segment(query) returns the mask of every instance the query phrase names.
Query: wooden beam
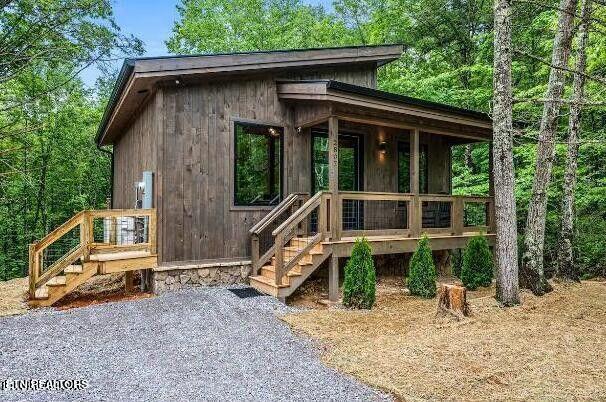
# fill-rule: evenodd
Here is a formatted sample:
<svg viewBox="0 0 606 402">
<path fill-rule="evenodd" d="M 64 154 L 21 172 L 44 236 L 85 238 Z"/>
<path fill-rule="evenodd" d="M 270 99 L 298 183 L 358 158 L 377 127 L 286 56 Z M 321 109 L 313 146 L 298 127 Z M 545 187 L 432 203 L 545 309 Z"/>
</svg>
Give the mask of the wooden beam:
<svg viewBox="0 0 606 402">
<path fill-rule="evenodd" d="M 329 301 L 333 303 L 338 302 L 339 296 L 339 271 L 338 258 L 335 254 L 330 257 L 329 272 Z"/>
<path fill-rule="evenodd" d="M 331 116 L 328 121 L 329 128 L 328 132 L 329 172 L 329 191 L 331 195 L 330 212 L 330 216 L 331 222 L 330 226 L 331 232 L 331 239 L 336 240 L 340 238 L 341 225 L 340 222 L 341 218 L 339 201 L 340 201 L 339 195 L 338 170 L 339 151 L 338 136 L 338 118 L 334 116 Z"/>
<path fill-rule="evenodd" d="M 409 204 L 409 224 L 411 235 L 416 237 L 420 235 L 422 223 L 422 203 L 419 197 L 419 128 L 414 128 L 410 134 L 410 144 L 409 148 L 410 152 L 410 190 L 413 195 L 413 199 Z"/>
</svg>

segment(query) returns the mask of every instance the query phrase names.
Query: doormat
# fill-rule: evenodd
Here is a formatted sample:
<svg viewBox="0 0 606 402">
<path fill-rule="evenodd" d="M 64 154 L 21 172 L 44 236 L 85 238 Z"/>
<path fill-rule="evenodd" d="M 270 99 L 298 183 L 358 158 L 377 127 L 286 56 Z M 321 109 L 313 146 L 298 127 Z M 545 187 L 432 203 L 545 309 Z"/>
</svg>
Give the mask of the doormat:
<svg viewBox="0 0 606 402">
<path fill-rule="evenodd" d="M 261 296 L 266 296 L 265 294 L 261 293 L 255 289 L 251 287 L 246 287 L 248 288 L 241 288 L 227 289 L 230 291 L 240 298 L 247 298 Z"/>
</svg>

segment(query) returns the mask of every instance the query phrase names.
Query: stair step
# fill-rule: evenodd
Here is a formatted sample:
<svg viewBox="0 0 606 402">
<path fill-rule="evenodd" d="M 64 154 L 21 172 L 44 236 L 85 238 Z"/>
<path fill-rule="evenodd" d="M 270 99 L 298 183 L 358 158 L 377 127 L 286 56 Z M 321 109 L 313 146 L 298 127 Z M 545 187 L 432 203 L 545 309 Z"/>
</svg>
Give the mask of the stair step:
<svg viewBox="0 0 606 402">
<path fill-rule="evenodd" d="M 263 276 L 261 275 L 257 275 L 259 276 L 252 276 L 248 278 L 251 280 L 256 281 L 264 284 L 271 287 L 276 288 L 286 288 L 290 286 L 286 284 L 283 284 L 279 286 L 276 285 L 274 280 Z"/>
<path fill-rule="evenodd" d="M 267 265 L 262 267 L 261 271 L 262 275 L 267 277 L 268 278 L 273 279 L 275 276 L 275 266 L 271 265 Z M 296 267 L 292 269 L 285 276 L 289 277 L 301 276 L 301 273 Z"/>
<path fill-rule="evenodd" d="M 311 254 L 307 254 L 300 258 L 299 262 L 298 260 L 298 265 L 312 265 L 313 263 Z M 276 259 L 274 255 L 271 260 L 271 265 L 275 265 Z M 286 255 L 283 262 L 287 263 L 293 258 L 286 258 Z"/>
<path fill-rule="evenodd" d="M 71 265 L 64 269 L 64 273 L 75 274 L 79 274 L 83 272 L 83 270 L 82 265 Z"/>
<path fill-rule="evenodd" d="M 49 295 L 48 288 L 49 287 L 43 286 L 40 288 L 36 289 L 34 298 L 36 299 L 43 300 L 48 299 Z"/>
<path fill-rule="evenodd" d="M 62 286 L 66 285 L 67 280 L 66 276 L 57 276 L 52 278 L 45 284 L 48 286 Z"/>
</svg>

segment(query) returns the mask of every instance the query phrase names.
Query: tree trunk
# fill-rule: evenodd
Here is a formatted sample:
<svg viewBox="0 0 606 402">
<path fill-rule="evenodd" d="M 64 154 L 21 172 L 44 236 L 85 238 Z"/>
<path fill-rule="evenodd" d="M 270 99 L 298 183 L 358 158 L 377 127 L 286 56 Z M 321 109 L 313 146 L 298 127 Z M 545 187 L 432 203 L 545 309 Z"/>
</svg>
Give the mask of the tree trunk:
<svg viewBox="0 0 606 402">
<path fill-rule="evenodd" d="M 535 172 L 525 231 L 525 250 L 522 261 L 521 285 L 533 291 L 534 295 L 542 295 L 552 290 L 546 279 L 544 273 L 543 256 L 547 202 L 547 190 L 550 182 L 553 163 L 555 156 L 555 138 L 565 81 L 565 72 L 563 68 L 567 68 L 573 34 L 574 16 L 578 0 L 561 0 L 559 20 L 553 48 L 550 76 L 545 97 L 548 101 L 544 105 L 538 140 Z"/>
<path fill-rule="evenodd" d="M 518 268 L 516 206 L 514 191 L 515 181 L 513 158 L 512 93 L 512 75 L 511 66 L 512 54 L 511 31 L 511 0 L 494 0 L 494 62 L 493 85 L 494 90 L 493 111 L 493 170 L 495 209 L 496 241 L 496 297 L 499 302 L 507 306 L 519 304 Z"/>
<path fill-rule="evenodd" d="M 558 252 L 558 277 L 565 280 L 579 281 L 579 273 L 575 266 L 572 246 L 574 234 L 574 199 L 577 173 L 578 140 L 581 122 L 582 103 L 584 95 L 586 60 L 586 48 L 588 39 L 591 14 L 591 0 L 582 0 L 581 23 L 579 27 L 578 37 L 579 37 L 573 86 L 572 101 L 570 108 L 567 155 L 563 188 L 562 214 L 561 231 Z"/>
<path fill-rule="evenodd" d="M 459 318 L 469 316 L 471 312 L 466 299 L 466 288 L 461 286 L 444 284 L 441 284 L 439 289 L 437 313 L 438 316 L 449 315 Z"/>
</svg>

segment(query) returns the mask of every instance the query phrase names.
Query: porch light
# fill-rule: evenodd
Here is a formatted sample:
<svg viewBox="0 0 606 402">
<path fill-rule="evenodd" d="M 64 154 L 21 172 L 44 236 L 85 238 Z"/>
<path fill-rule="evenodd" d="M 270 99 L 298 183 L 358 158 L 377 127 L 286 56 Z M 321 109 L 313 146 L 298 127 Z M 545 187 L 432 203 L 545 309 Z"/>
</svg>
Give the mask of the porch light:
<svg viewBox="0 0 606 402">
<path fill-rule="evenodd" d="M 385 155 L 387 151 L 387 143 L 385 141 L 381 141 L 380 143 L 379 141 L 379 152 L 383 155 Z"/>
<path fill-rule="evenodd" d="M 279 137 L 279 133 L 278 132 L 275 128 L 271 127 L 268 130 L 269 133 L 271 137 L 275 137 L 273 138 Z"/>
</svg>

